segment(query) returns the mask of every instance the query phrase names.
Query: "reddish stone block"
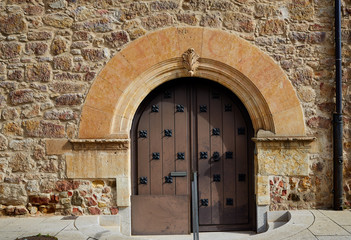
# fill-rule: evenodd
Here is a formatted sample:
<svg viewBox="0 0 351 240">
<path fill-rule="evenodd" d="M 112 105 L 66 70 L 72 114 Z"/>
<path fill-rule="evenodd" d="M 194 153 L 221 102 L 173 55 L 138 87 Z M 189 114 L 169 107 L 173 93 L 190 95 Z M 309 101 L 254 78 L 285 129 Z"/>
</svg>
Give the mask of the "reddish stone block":
<svg viewBox="0 0 351 240">
<path fill-rule="evenodd" d="M 56 182 L 56 190 L 60 192 L 71 190 L 72 190 L 72 183 L 68 181 L 64 180 Z"/>
<path fill-rule="evenodd" d="M 119 210 L 118 209 L 117 207 L 111 207 L 110 210 L 112 215 L 117 215 Z"/>
<path fill-rule="evenodd" d="M 51 199 L 50 197 L 46 196 L 42 196 L 32 195 L 34 196 L 29 196 L 29 202 L 33 205 L 48 205 Z"/>
<path fill-rule="evenodd" d="M 86 200 L 88 201 L 87 204 L 89 206 L 96 206 L 97 204 L 97 202 L 95 201 L 96 200 L 91 197 L 87 197 Z"/>
<path fill-rule="evenodd" d="M 95 215 L 100 215 L 101 214 L 101 210 L 99 208 L 95 207 L 89 207 L 88 210 L 90 214 Z"/>
<path fill-rule="evenodd" d="M 59 196 L 57 195 L 51 195 L 50 199 L 50 203 L 58 203 L 59 201 Z"/>
<path fill-rule="evenodd" d="M 72 210 L 72 214 L 77 216 L 78 215 L 82 215 L 83 213 L 81 209 L 74 207 Z"/>
</svg>

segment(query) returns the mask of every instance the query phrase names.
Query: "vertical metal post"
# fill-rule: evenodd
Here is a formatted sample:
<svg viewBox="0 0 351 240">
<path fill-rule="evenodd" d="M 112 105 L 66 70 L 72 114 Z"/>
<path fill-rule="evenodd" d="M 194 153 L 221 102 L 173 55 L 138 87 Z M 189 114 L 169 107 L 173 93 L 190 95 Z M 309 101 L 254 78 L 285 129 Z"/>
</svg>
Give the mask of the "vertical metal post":
<svg viewBox="0 0 351 240">
<path fill-rule="evenodd" d="M 192 211 L 193 229 L 193 240 L 199 240 L 199 226 L 198 211 L 198 207 L 197 182 L 197 172 L 195 172 L 193 173 L 192 190 Z"/>
<path fill-rule="evenodd" d="M 343 202 L 343 126 L 342 103 L 342 58 L 341 51 L 342 53 L 341 44 L 341 0 L 335 0 L 335 60 L 336 72 L 335 76 L 336 94 L 336 111 L 333 115 L 333 147 L 334 169 L 334 210 L 342 210 Z"/>
</svg>

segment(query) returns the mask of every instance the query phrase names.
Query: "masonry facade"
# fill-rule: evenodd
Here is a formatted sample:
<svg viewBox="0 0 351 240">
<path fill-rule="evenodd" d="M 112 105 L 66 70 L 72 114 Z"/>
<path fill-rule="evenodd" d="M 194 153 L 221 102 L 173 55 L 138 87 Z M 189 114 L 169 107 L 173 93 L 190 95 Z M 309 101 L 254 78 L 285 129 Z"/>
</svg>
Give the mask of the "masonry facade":
<svg viewBox="0 0 351 240">
<path fill-rule="evenodd" d="M 131 158 L 133 147 L 130 140 L 133 120 L 139 106 L 152 90 L 171 80 L 187 77 L 208 79 L 227 88 L 239 98 L 249 114 L 254 129 L 254 178 L 255 206 L 271 210 L 328 208 L 332 206 L 332 182 L 333 174 L 331 121 L 334 110 L 334 63 L 333 6 L 330 1 L 289 0 L 273 1 L 234 0 L 230 1 L 199 0 L 169 1 L 139 1 L 7 0 L 0 3 L 0 100 L 1 114 L 0 157 L 0 214 L 10 215 L 50 213 L 65 214 L 119 214 L 125 218 L 125 233 L 129 234 L 133 168 Z M 350 25 L 351 1 L 344 1 L 342 14 L 343 52 L 344 136 L 344 190 L 345 208 L 351 205 L 350 124 Z M 185 65 L 184 55 L 190 51 L 197 57 L 190 68 Z"/>
</svg>

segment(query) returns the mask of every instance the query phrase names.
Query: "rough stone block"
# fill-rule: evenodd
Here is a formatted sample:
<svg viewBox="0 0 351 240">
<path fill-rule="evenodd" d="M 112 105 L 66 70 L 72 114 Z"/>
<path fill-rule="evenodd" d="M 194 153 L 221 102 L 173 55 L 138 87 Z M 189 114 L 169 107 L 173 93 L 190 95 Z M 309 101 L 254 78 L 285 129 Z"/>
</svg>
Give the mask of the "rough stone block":
<svg viewBox="0 0 351 240">
<path fill-rule="evenodd" d="M 80 94 L 63 94 L 55 99 L 55 101 L 56 105 L 60 106 L 69 105 L 67 106 L 75 105 L 79 105 L 81 104 L 83 100 L 83 96 Z"/>
<path fill-rule="evenodd" d="M 20 89 L 22 90 L 18 90 L 10 92 L 9 96 L 10 98 L 10 100 L 13 105 L 17 105 L 26 103 L 30 103 L 34 101 L 33 91 L 30 89 Z"/>
<path fill-rule="evenodd" d="M 27 202 L 27 194 L 24 188 L 24 185 L 20 184 L 16 184 L 0 183 L 0 204 L 9 205 L 25 205 Z"/>
<path fill-rule="evenodd" d="M 3 124 L 3 132 L 5 135 L 14 136 L 21 136 L 23 133 L 23 129 L 21 128 L 21 124 L 17 122 L 7 122 Z"/>
<path fill-rule="evenodd" d="M 162 27 L 169 26 L 173 23 L 173 19 L 172 16 L 166 13 L 162 13 L 160 14 L 156 14 L 143 19 L 142 20 L 142 25 L 145 29 L 150 30 Z"/>
<path fill-rule="evenodd" d="M 56 37 L 52 42 L 51 47 L 51 51 L 53 55 L 58 55 L 63 53 L 67 51 L 68 45 L 68 44 L 67 40 L 62 37 Z"/>
<path fill-rule="evenodd" d="M 23 15 L 19 13 L 12 14 L 8 14 L 4 13 L 0 15 L 0 31 L 5 34 L 11 34 L 22 33 L 26 31 L 27 29 L 27 25 Z"/>
<path fill-rule="evenodd" d="M 63 70 L 67 71 L 72 69 L 71 68 L 73 67 L 72 57 L 68 55 L 64 56 L 57 56 L 53 58 L 53 68 L 57 70 Z"/>
<path fill-rule="evenodd" d="M 16 42 L 11 42 L 7 43 L 0 43 L 0 58 L 5 59 L 10 59 L 14 58 L 19 57 L 22 49 L 22 45 Z"/>
<path fill-rule="evenodd" d="M 73 19 L 67 15 L 62 13 L 55 13 L 53 14 L 49 14 L 43 17 L 43 21 L 46 25 L 58 28 L 67 28 L 73 25 Z"/>
<path fill-rule="evenodd" d="M 59 93 L 76 93 L 83 92 L 85 88 L 85 84 L 80 83 L 64 82 L 55 82 L 51 84 L 50 83 L 49 87 L 51 91 Z"/>
<path fill-rule="evenodd" d="M 253 32 L 255 28 L 255 24 L 252 18 L 249 17 L 240 13 L 232 12 L 228 12 L 224 14 L 223 25 L 227 28 L 231 30 L 235 30 L 241 32 Z"/>
<path fill-rule="evenodd" d="M 109 55 L 109 53 L 108 49 L 82 49 L 82 55 L 85 60 L 87 60 L 95 62 L 103 60 L 108 59 Z"/>
<path fill-rule="evenodd" d="M 117 32 L 113 32 L 106 35 L 104 35 L 105 42 L 111 47 L 113 48 L 120 47 L 127 43 L 129 40 L 129 38 L 127 32 L 123 31 L 119 31 Z"/>
<path fill-rule="evenodd" d="M 25 45 L 25 50 L 27 54 L 44 55 L 46 52 L 48 48 L 48 45 L 46 43 L 40 42 L 30 42 Z"/>
<path fill-rule="evenodd" d="M 37 63 L 39 64 L 29 65 L 27 66 L 26 71 L 26 81 L 33 82 L 37 81 L 42 82 L 46 82 L 50 81 L 51 77 L 51 68 L 49 64 L 45 63 Z"/>
<path fill-rule="evenodd" d="M 48 40 L 52 38 L 52 33 L 48 31 L 35 31 L 31 32 L 28 32 L 27 36 L 28 40 Z"/>
<path fill-rule="evenodd" d="M 177 20 L 180 22 L 190 25 L 195 26 L 199 21 L 195 14 L 194 14 L 181 13 L 177 14 Z"/>
<path fill-rule="evenodd" d="M 37 120 L 28 120 L 21 123 L 24 128 L 27 135 L 33 137 L 40 137 L 57 138 L 61 138 L 65 136 L 65 128 L 63 125 L 59 124 Z"/>
</svg>

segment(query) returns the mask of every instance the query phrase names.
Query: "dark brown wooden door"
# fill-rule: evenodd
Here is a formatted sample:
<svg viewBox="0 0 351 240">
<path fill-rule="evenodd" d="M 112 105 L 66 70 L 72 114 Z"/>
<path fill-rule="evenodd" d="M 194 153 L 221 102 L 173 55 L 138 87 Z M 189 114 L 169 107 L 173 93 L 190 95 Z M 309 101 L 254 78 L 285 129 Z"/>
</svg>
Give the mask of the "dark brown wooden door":
<svg viewBox="0 0 351 240">
<path fill-rule="evenodd" d="M 248 126 L 232 95 L 225 88 L 207 81 L 188 78 L 168 84 L 154 91 L 144 102 L 138 111 L 134 124 L 134 170 L 133 175 L 134 193 L 132 197 L 132 234 L 182 234 L 190 232 L 190 205 L 191 195 L 190 187 L 191 175 L 193 171 L 198 171 L 199 220 L 201 231 L 219 231 L 241 229 L 246 229 L 250 226 L 249 215 L 249 182 L 248 159 Z"/>
</svg>

